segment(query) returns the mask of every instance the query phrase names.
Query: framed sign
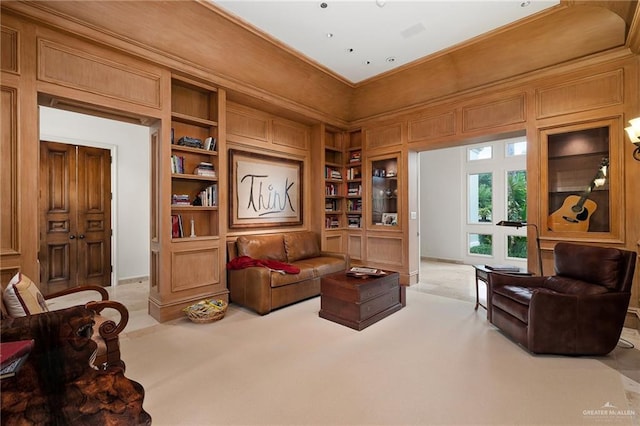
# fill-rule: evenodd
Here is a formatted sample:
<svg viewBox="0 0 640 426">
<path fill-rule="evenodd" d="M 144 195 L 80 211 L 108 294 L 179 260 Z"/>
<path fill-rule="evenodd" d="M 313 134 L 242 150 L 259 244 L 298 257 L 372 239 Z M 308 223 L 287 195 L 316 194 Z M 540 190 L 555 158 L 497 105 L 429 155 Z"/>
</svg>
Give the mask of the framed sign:
<svg viewBox="0 0 640 426">
<path fill-rule="evenodd" d="M 231 176 L 229 192 L 230 228 L 290 226 L 302 225 L 303 162 L 297 160 L 280 158 L 266 155 L 235 150 L 229 150 L 229 156 Z"/>
</svg>

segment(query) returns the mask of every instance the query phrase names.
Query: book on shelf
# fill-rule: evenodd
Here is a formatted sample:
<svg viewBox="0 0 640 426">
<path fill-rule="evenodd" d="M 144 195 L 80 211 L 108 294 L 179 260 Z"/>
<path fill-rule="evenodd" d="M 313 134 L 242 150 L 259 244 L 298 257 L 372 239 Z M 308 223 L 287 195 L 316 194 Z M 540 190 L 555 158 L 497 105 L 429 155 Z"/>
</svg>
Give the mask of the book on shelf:
<svg viewBox="0 0 640 426">
<path fill-rule="evenodd" d="M 186 206 L 191 205 L 189 195 L 185 194 L 173 194 L 172 197 L 172 204 L 181 206 L 188 205 Z"/>
<path fill-rule="evenodd" d="M 361 171 L 360 167 L 353 167 L 347 169 L 347 179 L 349 180 L 360 179 L 361 177 Z"/>
<path fill-rule="evenodd" d="M 0 343 L 0 378 L 12 377 L 17 373 L 26 360 L 34 346 L 34 340 L 21 340 L 19 341 L 4 342 Z"/>
<path fill-rule="evenodd" d="M 181 215 L 171 215 L 172 233 L 172 238 L 181 238 L 183 237 L 183 233 L 182 220 Z"/>
<path fill-rule="evenodd" d="M 361 161 L 361 151 L 354 151 L 350 153 L 350 157 L 349 161 L 350 163 L 359 162 Z"/>
<path fill-rule="evenodd" d="M 216 150 L 217 138 L 215 137 L 210 137 L 207 137 L 204 142 L 204 148 L 205 150 L 214 151 Z"/>
<path fill-rule="evenodd" d="M 211 177 L 216 177 L 216 172 L 213 164 L 209 162 L 200 162 L 196 167 L 193 172 L 195 175 Z"/>
<path fill-rule="evenodd" d="M 326 179 L 330 179 L 341 180 L 342 176 L 341 171 L 328 166 L 326 166 L 325 169 L 325 177 Z"/>
<path fill-rule="evenodd" d="M 180 174 L 184 173 L 184 157 L 176 155 L 172 155 L 171 158 L 171 170 L 173 174 Z"/>
<path fill-rule="evenodd" d="M 195 199 L 193 205 L 196 205 L 207 207 L 213 207 L 217 206 L 217 183 L 209 186 L 200 192 L 196 198 L 196 200 L 199 200 L 197 204 L 196 204 Z"/>
<path fill-rule="evenodd" d="M 516 266 L 510 265 L 490 265 L 486 264 L 485 267 L 490 270 L 500 272 L 519 272 L 520 268 Z"/>
</svg>

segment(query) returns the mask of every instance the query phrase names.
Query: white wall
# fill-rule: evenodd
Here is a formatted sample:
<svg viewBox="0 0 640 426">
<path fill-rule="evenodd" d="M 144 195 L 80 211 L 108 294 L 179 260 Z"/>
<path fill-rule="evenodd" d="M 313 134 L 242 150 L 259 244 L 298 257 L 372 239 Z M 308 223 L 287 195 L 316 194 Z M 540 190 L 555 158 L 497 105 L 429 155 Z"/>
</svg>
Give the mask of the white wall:
<svg viewBox="0 0 640 426">
<path fill-rule="evenodd" d="M 149 178 L 149 127 L 121 122 L 40 106 L 40 139 L 53 142 L 59 142 L 110 149 L 113 156 L 112 179 L 113 205 L 114 209 L 112 220 L 114 236 L 113 242 L 115 254 L 113 282 L 149 276 L 150 189 Z"/>
<path fill-rule="evenodd" d="M 462 243 L 462 225 L 465 213 L 463 207 L 463 175 L 462 171 L 464 155 L 464 146 L 423 152 L 419 153 L 420 177 L 420 256 L 424 257 L 458 262 L 462 262 L 464 251 Z"/>
</svg>

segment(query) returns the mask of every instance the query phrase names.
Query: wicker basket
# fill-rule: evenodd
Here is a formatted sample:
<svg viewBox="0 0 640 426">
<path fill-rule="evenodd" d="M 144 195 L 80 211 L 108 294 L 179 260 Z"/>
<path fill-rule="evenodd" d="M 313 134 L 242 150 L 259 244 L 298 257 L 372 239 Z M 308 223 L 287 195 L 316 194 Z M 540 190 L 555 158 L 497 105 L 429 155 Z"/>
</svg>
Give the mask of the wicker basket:
<svg viewBox="0 0 640 426">
<path fill-rule="evenodd" d="M 228 304 L 222 300 L 212 300 L 206 299 L 183 309 L 183 311 L 192 322 L 199 323 L 207 323 L 219 320 L 223 318 L 228 308 Z"/>
</svg>

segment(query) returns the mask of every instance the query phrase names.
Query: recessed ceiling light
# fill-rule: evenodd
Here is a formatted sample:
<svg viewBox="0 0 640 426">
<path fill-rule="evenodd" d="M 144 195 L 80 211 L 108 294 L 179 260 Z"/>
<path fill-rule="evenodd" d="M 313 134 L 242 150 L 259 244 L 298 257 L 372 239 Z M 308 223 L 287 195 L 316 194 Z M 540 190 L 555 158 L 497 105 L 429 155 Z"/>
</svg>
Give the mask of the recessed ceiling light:
<svg viewBox="0 0 640 426">
<path fill-rule="evenodd" d="M 324 9 L 328 7 L 328 4 L 326 2 L 322 2 L 321 4 L 320 2 L 320 8 L 323 8 Z"/>
<path fill-rule="evenodd" d="M 348 53 L 354 53 L 355 51 L 355 49 L 353 48 L 347 48 L 346 51 Z"/>
<path fill-rule="evenodd" d="M 395 62 L 396 60 L 396 58 L 394 57 L 387 57 L 386 60 L 386 62 L 391 63 Z"/>
<path fill-rule="evenodd" d="M 365 65 L 369 65 L 373 62 L 369 60 L 365 60 L 364 63 Z"/>
<path fill-rule="evenodd" d="M 381 8 L 385 6 L 386 2 L 385 0 L 376 0 L 376 5 Z"/>
<path fill-rule="evenodd" d="M 525 7 L 529 6 L 531 3 L 531 1 L 529 0 L 525 0 L 527 1 L 524 1 L 519 5 L 524 8 Z"/>
<path fill-rule="evenodd" d="M 326 34 L 327 38 L 331 38 L 335 35 L 334 34 L 329 32 L 329 33 Z"/>
</svg>

